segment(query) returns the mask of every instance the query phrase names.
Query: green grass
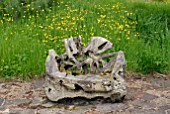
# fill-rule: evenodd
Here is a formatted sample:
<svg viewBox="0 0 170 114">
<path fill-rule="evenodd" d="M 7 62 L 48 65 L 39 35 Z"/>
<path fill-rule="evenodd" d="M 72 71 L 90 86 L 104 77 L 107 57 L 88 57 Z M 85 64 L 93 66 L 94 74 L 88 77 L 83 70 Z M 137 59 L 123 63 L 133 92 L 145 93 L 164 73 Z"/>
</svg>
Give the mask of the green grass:
<svg viewBox="0 0 170 114">
<path fill-rule="evenodd" d="M 135 15 L 132 19 L 131 17 L 130 19 L 137 21 L 136 30 L 140 35 L 139 39 L 143 41 L 144 41 L 144 47 L 139 50 L 140 52 L 138 56 L 138 65 L 137 70 L 138 70 L 145 73 L 157 71 L 158 72 L 169 72 L 169 58 L 170 52 L 168 51 L 170 47 L 169 48 L 170 40 L 169 32 L 170 24 L 169 22 L 170 18 L 170 8 L 169 6 L 170 4 L 160 3 L 135 3 L 130 7 L 131 9 L 129 10 L 135 10 Z"/>
<path fill-rule="evenodd" d="M 0 42 L 0 56 L 1 54 L 0 63 L 0 74 L 5 78 L 13 78 L 10 76 L 21 76 L 25 78 L 24 76 L 29 75 L 41 74 L 44 69 L 44 67 L 42 64 L 42 58 L 45 58 L 44 51 L 46 50 L 45 46 L 40 45 L 42 44 L 37 43 L 37 40 L 31 38 L 33 37 L 29 36 L 29 33 L 23 32 L 21 31 L 23 30 L 22 25 L 12 24 L 6 24 L 4 27 L 4 24 L 2 28 L 5 28 L 0 32 L 4 34 L 1 34 L 0 37 L 1 37 Z M 12 32 L 16 32 L 15 34 Z"/>
<path fill-rule="evenodd" d="M 90 36 L 101 36 L 113 42 L 114 46 L 112 51 L 124 50 L 127 62 L 127 70 L 144 73 L 155 72 L 168 73 L 170 69 L 170 50 L 170 35 L 169 31 L 170 25 L 170 4 L 164 3 L 159 3 L 127 2 L 112 0 L 100 0 L 96 1 L 92 0 L 68 0 L 59 0 L 57 4 L 49 8 L 37 10 L 35 14 L 28 15 L 23 13 L 17 21 L 9 20 L 10 16 L 7 14 L 2 14 L 0 22 L 1 22 L 0 27 L 2 28 L 0 31 L 0 76 L 3 78 L 10 79 L 17 76 L 17 77 L 26 78 L 31 76 L 44 74 L 44 64 L 47 54 L 48 49 L 54 48 L 59 54 L 65 51 L 64 47 L 62 43 L 62 39 L 74 36 L 81 36 L 85 45 L 89 40 Z"/>
</svg>

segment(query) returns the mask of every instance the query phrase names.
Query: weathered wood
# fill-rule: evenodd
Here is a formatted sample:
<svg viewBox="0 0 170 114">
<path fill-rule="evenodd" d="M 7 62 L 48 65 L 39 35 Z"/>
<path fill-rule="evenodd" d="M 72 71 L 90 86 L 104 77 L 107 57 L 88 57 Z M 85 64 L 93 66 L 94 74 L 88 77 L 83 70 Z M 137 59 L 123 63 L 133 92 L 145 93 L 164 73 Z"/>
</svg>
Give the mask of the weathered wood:
<svg viewBox="0 0 170 114">
<path fill-rule="evenodd" d="M 64 39 L 63 41 L 65 45 L 67 56 L 68 54 L 69 59 L 75 63 L 78 69 L 81 69 L 81 66 L 79 62 L 75 59 L 74 55 L 76 55 L 82 52 L 80 52 L 81 50 L 81 37 L 73 37 L 75 38 Z"/>
<path fill-rule="evenodd" d="M 100 56 L 99 55 L 99 59 L 101 59 L 110 57 L 114 57 L 118 54 L 114 52 L 115 53 L 104 54 Z"/>
<path fill-rule="evenodd" d="M 123 76 L 125 74 L 123 73 L 126 65 L 126 63 L 123 51 L 119 51 L 115 60 L 114 66 L 112 70 L 112 74 L 111 72 L 113 78 L 116 74 L 117 75 Z"/>
<path fill-rule="evenodd" d="M 59 71 L 58 65 L 59 66 L 55 59 L 56 56 L 58 56 L 54 50 L 52 49 L 51 48 L 48 52 L 48 54 L 45 64 L 46 69 L 46 73 L 49 74 L 54 72 Z"/>
<path fill-rule="evenodd" d="M 109 41 L 101 37 L 91 37 L 91 40 L 90 41 L 84 49 L 84 53 L 86 53 L 91 52 L 95 54 L 104 52 L 105 51 L 111 48 L 112 48 L 113 44 Z"/>
<path fill-rule="evenodd" d="M 125 82 L 123 78 L 124 72 L 123 72 L 126 65 L 126 62 L 124 57 L 124 53 L 121 51 L 113 53 L 101 54 L 102 53 L 111 48 L 112 48 L 113 44 L 109 41 L 101 37 L 92 37 L 87 46 L 83 47 L 81 37 L 74 37 L 72 38 L 62 40 L 66 49 L 65 53 L 61 55 L 57 55 L 53 49 L 49 50 L 49 54 L 46 60 L 46 73 L 48 74 L 46 78 L 45 85 L 46 94 L 49 99 L 53 101 L 58 101 L 59 99 L 71 97 L 71 98 L 76 97 L 81 97 L 92 98 L 100 96 L 106 98 L 110 97 L 113 101 L 117 99 L 118 101 L 126 95 L 126 86 Z M 104 58 L 112 58 L 108 61 L 105 61 Z"/>
</svg>

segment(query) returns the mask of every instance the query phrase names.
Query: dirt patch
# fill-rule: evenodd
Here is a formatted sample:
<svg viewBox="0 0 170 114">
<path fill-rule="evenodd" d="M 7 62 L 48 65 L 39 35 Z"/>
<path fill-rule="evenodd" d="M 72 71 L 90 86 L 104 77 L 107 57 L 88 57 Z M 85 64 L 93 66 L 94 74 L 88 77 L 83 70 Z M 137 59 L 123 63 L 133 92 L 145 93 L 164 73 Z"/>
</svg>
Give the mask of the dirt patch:
<svg viewBox="0 0 170 114">
<path fill-rule="evenodd" d="M 43 87 L 44 79 L 36 79 L 29 82 L 23 81 L 18 81 L 4 82 L 0 83 L 0 114 L 37 114 L 48 114 L 46 113 L 53 114 L 137 114 L 141 113 L 148 114 L 169 114 L 170 106 L 170 77 L 166 77 L 142 76 L 144 77 L 138 76 L 126 76 L 126 78 L 128 89 L 128 93 L 123 102 L 117 103 L 111 103 L 108 99 L 108 101 L 101 98 L 89 100 L 80 98 L 74 99 L 68 99 L 64 100 L 59 103 L 50 102 L 46 97 L 44 93 Z"/>
</svg>

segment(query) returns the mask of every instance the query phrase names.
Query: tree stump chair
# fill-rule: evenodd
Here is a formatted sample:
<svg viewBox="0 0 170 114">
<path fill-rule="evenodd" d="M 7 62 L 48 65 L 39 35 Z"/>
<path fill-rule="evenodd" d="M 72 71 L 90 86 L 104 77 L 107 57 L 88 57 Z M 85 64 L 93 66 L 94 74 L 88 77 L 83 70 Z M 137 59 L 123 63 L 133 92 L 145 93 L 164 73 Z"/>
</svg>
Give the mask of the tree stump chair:
<svg viewBox="0 0 170 114">
<path fill-rule="evenodd" d="M 54 49 L 50 49 L 45 63 L 46 70 L 45 83 L 45 92 L 48 98 L 52 101 L 57 101 L 61 99 L 66 98 L 84 97 L 88 99 L 99 97 L 110 98 L 113 102 L 123 100 L 127 93 L 126 84 L 124 78 L 124 69 L 126 65 L 124 54 L 122 51 L 111 53 L 106 54 L 104 52 L 111 48 L 112 48 L 113 44 L 109 41 L 104 38 L 100 37 L 92 37 L 86 46 L 82 45 L 82 37 L 74 37 L 72 38 L 64 39 L 63 42 L 65 46 L 66 51 L 64 54 L 58 55 Z"/>
</svg>

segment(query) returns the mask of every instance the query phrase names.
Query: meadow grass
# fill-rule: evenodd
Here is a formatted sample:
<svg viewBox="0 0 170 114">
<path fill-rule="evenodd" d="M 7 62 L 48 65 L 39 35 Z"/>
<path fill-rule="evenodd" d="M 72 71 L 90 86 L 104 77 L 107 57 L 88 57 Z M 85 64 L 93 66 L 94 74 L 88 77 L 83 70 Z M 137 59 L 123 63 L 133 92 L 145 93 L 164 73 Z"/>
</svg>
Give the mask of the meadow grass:
<svg viewBox="0 0 170 114">
<path fill-rule="evenodd" d="M 40 75 L 44 74 L 44 64 L 48 49 L 54 48 L 59 54 L 65 51 L 62 41 L 65 38 L 69 38 L 75 36 L 81 36 L 83 39 L 84 45 L 88 42 L 91 36 L 101 36 L 113 42 L 114 46 L 110 51 L 124 50 L 127 62 L 127 70 L 144 73 L 155 72 L 167 73 L 170 69 L 170 50 L 170 36 L 169 32 L 170 24 L 170 15 L 169 4 L 165 3 L 160 4 L 135 2 L 131 3 L 113 0 L 100 0 L 96 1 L 92 0 L 68 0 L 59 0 L 56 4 L 48 8 L 35 11 L 36 13 L 28 15 L 23 12 L 17 20 L 13 20 L 9 14 L 2 14 L 0 22 L 1 22 L 0 26 L 1 28 L 0 33 L 0 76 L 7 79 L 10 79 L 16 76 L 19 77 L 26 78 L 30 76 Z"/>
<path fill-rule="evenodd" d="M 27 75 L 27 77 L 30 75 L 41 74 L 44 67 L 42 64 L 42 58 L 46 56 L 44 54 L 43 52 L 45 51 L 45 47 L 38 43 L 36 39 L 31 39 L 33 38 L 29 36 L 29 33 L 24 32 L 22 26 L 17 24 L 13 25 L 9 24 L 11 25 L 6 24 L 7 25 L 3 26 L 0 27 L 4 29 L 0 32 L 4 34 L 1 34 L 0 37 L 1 37 L 0 42 L 0 51 L 1 55 L 0 64 L 0 70 L 1 76 L 2 76 L 7 79 L 11 79 L 13 75 L 14 76 L 19 76 L 23 77 Z"/>
<path fill-rule="evenodd" d="M 131 18 L 133 20 L 137 21 L 136 30 L 140 35 L 139 39 L 144 41 L 144 47 L 139 50 L 140 52 L 138 56 L 138 65 L 137 70 L 144 72 L 155 72 L 153 71 L 162 72 L 169 72 L 169 65 L 170 67 L 169 61 L 170 59 L 169 58 L 170 52 L 168 51 L 170 48 L 169 46 L 170 42 L 169 30 L 170 26 L 169 19 L 170 21 L 170 8 L 168 3 L 141 3 L 135 2 L 130 8 L 130 10 L 135 10 L 135 17 Z"/>
</svg>

